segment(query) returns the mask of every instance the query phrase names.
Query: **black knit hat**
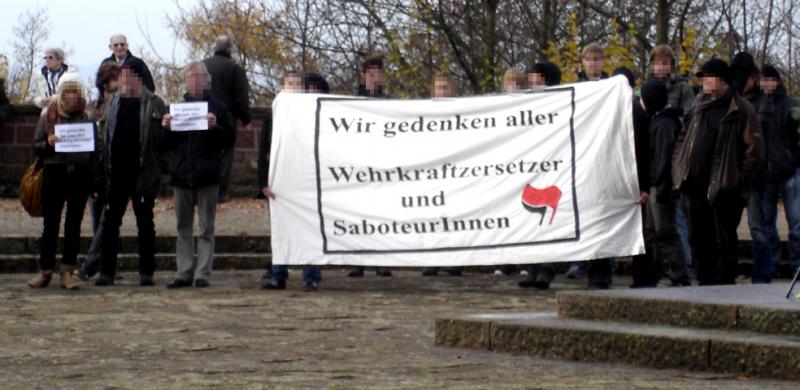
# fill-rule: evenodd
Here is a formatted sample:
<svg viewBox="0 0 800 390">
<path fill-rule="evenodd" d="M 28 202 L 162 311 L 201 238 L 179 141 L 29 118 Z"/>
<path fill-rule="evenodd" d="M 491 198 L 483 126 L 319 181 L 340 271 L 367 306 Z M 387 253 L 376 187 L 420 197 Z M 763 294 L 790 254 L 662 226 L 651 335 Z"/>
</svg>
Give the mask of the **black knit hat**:
<svg viewBox="0 0 800 390">
<path fill-rule="evenodd" d="M 710 76 L 714 76 L 718 77 L 722 79 L 728 83 L 731 83 L 731 72 L 730 68 L 726 62 L 718 58 L 715 58 L 710 60 L 703 64 L 700 70 L 697 74 L 698 77 Z"/>
<path fill-rule="evenodd" d="M 652 115 L 664 109 L 668 102 L 668 91 L 664 83 L 655 80 L 645 83 L 641 88 L 641 97 L 646 107 L 648 113 Z"/>
<path fill-rule="evenodd" d="M 633 72 L 629 69 L 625 67 L 618 67 L 618 68 L 614 70 L 612 75 L 616 76 L 617 75 L 624 75 L 628 80 L 629 84 L 631 88 L 635 88 L 636 80 L 636 78 Z"/>
<path fill-rule="evenodd" d="M 774 78 L 780 80 L 781 78 L 780 74 L 777 68 L 776 68 L 772 65 L 766 64 L 762 67 L 761 72 L 761 76 L 764 77 Z"/>
<path fill-rule="evenodd" d="M 560 84 L 561 80 L 561 72 L 557 65 L 551 62 L 547 61 L 539 62 L 532 65 L 527 68 L 526 73 L 538 73 L 544 77 L 546 86 L 555 86 Z"/>
</svg>

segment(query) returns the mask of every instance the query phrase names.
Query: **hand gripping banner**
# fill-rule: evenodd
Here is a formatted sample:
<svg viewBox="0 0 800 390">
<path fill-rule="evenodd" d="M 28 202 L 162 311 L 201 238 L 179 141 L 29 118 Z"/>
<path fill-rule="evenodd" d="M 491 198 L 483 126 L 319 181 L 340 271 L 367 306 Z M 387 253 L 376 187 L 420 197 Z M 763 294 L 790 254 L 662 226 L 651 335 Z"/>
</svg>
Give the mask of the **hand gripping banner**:
<svg viewBox="0 0 800 390">
<path fill-rule="evenodd" d="M 640 254 L 644 251 L 640 207 L 635 203 L 638 193 L 632 122 L 632 92 L 623 76 L 607 80 L 567 85 L 529 93 L 429 100 L 369 99 L 328 95 L 280 93 L 275 101 L 269 184 L 278 197 L 270 202 L 273 264 L 353 264 L 369 266 L 463 266 L 571 261 Z"/>
</svg>

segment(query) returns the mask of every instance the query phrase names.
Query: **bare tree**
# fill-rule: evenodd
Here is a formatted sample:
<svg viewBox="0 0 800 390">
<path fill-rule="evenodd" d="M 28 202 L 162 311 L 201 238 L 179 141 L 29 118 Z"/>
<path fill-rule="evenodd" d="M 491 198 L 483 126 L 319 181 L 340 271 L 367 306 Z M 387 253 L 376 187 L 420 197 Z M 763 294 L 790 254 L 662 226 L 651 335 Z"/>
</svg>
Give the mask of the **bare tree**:
<svg viewBox="0 0 800 390">
<path fill-rule="evenodd" d="M 45 41 L 49 38 L 49 21 L 46 9 L 42 7 L 37 7 L 22 14 L 17 25 L 12 28 L 14 37 L 10 42 L 13 49 L 13 54 L 8 77 L 8 96 L 11 101 L 18 104 L 31 102 L 32 98 L 32 84 L 38 56 L 43 54 Z"/>
</svg>

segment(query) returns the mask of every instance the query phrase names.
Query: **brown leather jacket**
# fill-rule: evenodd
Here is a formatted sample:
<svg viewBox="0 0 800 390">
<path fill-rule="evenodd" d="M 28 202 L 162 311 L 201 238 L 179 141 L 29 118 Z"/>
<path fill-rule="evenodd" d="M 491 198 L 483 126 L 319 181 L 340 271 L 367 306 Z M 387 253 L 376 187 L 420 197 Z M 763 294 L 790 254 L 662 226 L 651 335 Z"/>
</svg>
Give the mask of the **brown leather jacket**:
<svg viewBox="0 0 800 390">
<path fill-rule="evenodd" d="M 719 192 L 738 192 L 744 196 L 748 193 L 760 172 L 760 168 L 765 158 L 765 145 L 758 118 L 750 103 L 741 97 L 734 94 L 728 109 L 721 122 L 716 142 L 707 195 L 709 202 L 714 203 Z M 702 112 L 695 112 L 689 126 L 683 128 L 676 143 L 672 162 L 673 188 L 680 191 L 684 185 L 688 176 L 693 147 L 699 132 Z M 697 105 L 711 97 L 698 96 Z"/>
</svg>

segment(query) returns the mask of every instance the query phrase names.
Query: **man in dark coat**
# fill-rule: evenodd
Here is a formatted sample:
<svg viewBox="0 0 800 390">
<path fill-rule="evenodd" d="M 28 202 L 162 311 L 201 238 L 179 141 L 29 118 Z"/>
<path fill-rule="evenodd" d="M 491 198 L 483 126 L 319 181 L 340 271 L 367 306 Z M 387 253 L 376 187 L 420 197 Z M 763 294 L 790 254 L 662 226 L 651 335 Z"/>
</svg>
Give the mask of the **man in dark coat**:
<svg viewBox="0 0 800 390">
<path fill-rule="evenodd" d="M 689 225 L 690 243 L 700 285 L 734 284 L 737 274 L 737 229 L 749 193 L 760 172 L 765 153 L 764 142 L 758 119 L 750 103 L 739 95 L 733 86 L 730 67 L 722 59 L 712 59 L 703 65 L 699 74 L 703 81 L 703 91 L 696 102 L 689 126 L 684 128 L 679 137 L 673 158 L 672 173 L 674 188 L 682 192 L 685 196 Z"/>
<path fill-rule="evenodd" d="M 250 125 L 251 121 L 249 99 L 249 85 L 245 70 L 231 59 L 232 44 L 229 37 L 223 35 L 216 38 L 213 56 L 203 61 L 212 79 L 211 86 L 211 95 L 222 102 L 231 114 L 234 122 L 241 121 L 245 131 L 251 131 Z M 225 151 L 221 172 L 219 194 L 220 203 L 226 202 L 233 162 L 234 148 L 230 147 Z"/>
<path fill-rule="evenodd" d="M 150 92 L 155 92 L 155 84 L 151 73 L 145 62 L 140 58 L 133 56 L 128 47 L 127 38 L 121 34 L 117 34 L 110 37 L 109 49 L 112 51 L 112 55 L 102 61 L 104 62 L 113 61 L 117 63 L 121 66 L 128 65 L 135 73 L 141 77 L 142 83 Z"/>
<path fill-rule="evenodd" d="M 782 198 L 787 221 L 789 226 L 789 257 L 795 270 L 800 264 L 800 186 L 800 177 L 797 172 L 800 165 L 800 151 L 798 147 L 797 123 L 791 115 L 791 111 L 798 106 L 798 102 L 787 95 L 778 70 L 773 65 L 764 65 L 761 71 L 760 89 L 763 93 L 759 106 L 755 107 L 758 111 L 766 148 L 766 162 L 762 169 L 762 176 L 765 180 L 763 187 L 753 192 L 748 207 L 749 225 L 753 240 L 753 283 L 770 283 L 773 275 L 773 268 L 780 258 L 780 242 L 776 227 L 778 198 Z"/>
</svg>

